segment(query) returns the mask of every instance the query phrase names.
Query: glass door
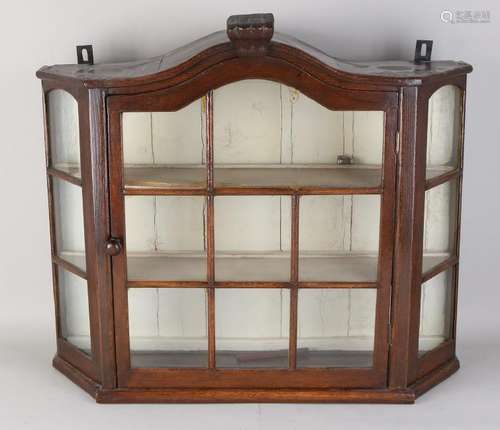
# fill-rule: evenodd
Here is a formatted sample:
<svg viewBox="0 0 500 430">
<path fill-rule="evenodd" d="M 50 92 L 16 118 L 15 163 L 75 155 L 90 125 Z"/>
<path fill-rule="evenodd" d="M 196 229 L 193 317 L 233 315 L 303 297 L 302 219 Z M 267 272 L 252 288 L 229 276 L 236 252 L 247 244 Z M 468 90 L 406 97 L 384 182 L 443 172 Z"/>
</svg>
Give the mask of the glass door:
<svg viewBox="0 0 500 430">
<path fill-rule="evenodd" d="M 388 92 L 339 98 L 332 94 L 326 106 L 284 84 L 262 80 L 242 80 L 219 88 L 194 101 L 181 100 L 180 94 L 166 91 L 157 96 L 111 96 L 108 100 L 111 136 L 111 181 L 112 235 L 123 241 L 124 249 L 113 261 L 119 386 L 137 387 L 381 387 L 386 385 L 394 204 L 394 184 L 397 96 Z"/>
</svg>

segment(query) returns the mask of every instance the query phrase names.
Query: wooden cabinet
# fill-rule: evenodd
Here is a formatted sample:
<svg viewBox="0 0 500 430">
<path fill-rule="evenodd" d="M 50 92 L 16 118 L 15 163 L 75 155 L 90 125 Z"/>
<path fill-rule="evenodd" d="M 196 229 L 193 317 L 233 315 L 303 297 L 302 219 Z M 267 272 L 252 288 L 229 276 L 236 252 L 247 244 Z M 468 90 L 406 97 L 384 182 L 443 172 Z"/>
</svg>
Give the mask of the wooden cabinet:
<svg viewBox="0 0 500 430">
<path fill-rule="evenodd" d="M 48 184 L 58 348 L 53 365 L 101 402 L 282 402 L 413 402 L 416 397 L 459 369 L 455 355 L 457 279 L 466 74 L 473 70 L 467 63 L 448 61 L 416 63 L 403 61 L 341 62 L 295 39 L 274 32 L 272 14 L 229 17 L 227 31 L 219 31 L 171 53 L 147 61 L 119 64 L 49 66 L 38 70 L 44 93 Z"/>
</svg>

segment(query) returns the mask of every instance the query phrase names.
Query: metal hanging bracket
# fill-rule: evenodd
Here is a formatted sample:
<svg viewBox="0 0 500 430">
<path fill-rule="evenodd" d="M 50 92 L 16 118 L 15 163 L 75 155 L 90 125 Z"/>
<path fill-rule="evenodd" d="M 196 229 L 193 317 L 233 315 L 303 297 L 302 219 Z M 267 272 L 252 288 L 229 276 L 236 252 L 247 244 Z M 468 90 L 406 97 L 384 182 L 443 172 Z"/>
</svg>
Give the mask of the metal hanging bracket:
<svg viewBox="0 0 500 430">
<path fill-rule="evenodd" d="M 85 64 L 92 65 L 94 64 L 93 47 L 92 45 L 78 45 L 80 46 L 76 46 L 77 56 L 77 63 L 80 64 Z M 85 52 L 85 57 L 84 55 Z"/>
<path fill-rule="evenodd" d="M 429 62 L 431 61 L 431 57 L 433 44 L 433 40 L 417 40 L 416 44 L 414 62 L 418 64 Z"/>
</svg>

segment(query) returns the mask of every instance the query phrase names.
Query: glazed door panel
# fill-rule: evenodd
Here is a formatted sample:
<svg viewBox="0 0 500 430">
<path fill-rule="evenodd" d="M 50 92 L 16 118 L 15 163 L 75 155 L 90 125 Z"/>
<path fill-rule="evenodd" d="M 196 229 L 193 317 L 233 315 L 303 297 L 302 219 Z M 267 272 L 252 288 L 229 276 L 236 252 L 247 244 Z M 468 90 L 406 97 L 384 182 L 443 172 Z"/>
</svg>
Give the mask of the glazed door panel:
<svg viewBox="0 0 500 430">
<path fill-rule="evenodd" d="M 175 88 L 148 95 L 108 96 L 112 235 L 122 242 L 124 251 L 113 257 L 113 280 L 117 350 L 118 385 L 127 387 L 385 387 L 387 382 L 389 315 L 392 269 L 397 94 L 362 92 L 352 96 L 314 81 L 298 89 L 267 80 L 243 80 L 207 91 L 198 100 L 190 100 Z M 321 104 L 305 94 L 321 93 Z"/>
</svg>

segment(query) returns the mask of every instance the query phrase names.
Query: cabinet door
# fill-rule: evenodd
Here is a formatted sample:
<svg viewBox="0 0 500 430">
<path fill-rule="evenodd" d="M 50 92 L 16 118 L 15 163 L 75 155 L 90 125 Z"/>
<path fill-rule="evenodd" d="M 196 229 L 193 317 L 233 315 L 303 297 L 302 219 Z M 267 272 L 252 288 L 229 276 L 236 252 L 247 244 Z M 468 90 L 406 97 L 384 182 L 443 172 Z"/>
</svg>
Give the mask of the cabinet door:
<svg viewBox="0 0 500 430">
<path fill-rule="evenodd" d="M 113 270 L 119 386 L 128 387 L 385 387 L 387 378 L 388 330 L 392 259 L 397 95 L 392 93 L 339 94 L 314 80 L 322 97 L 321 103 L 290 86 L 262 79 L 231 82 L 195 100 L 169 89 L 153 94 L 109 97 L 112 235 L 123 241 L 123 252 L 113 258 Z"/>
</svg>

